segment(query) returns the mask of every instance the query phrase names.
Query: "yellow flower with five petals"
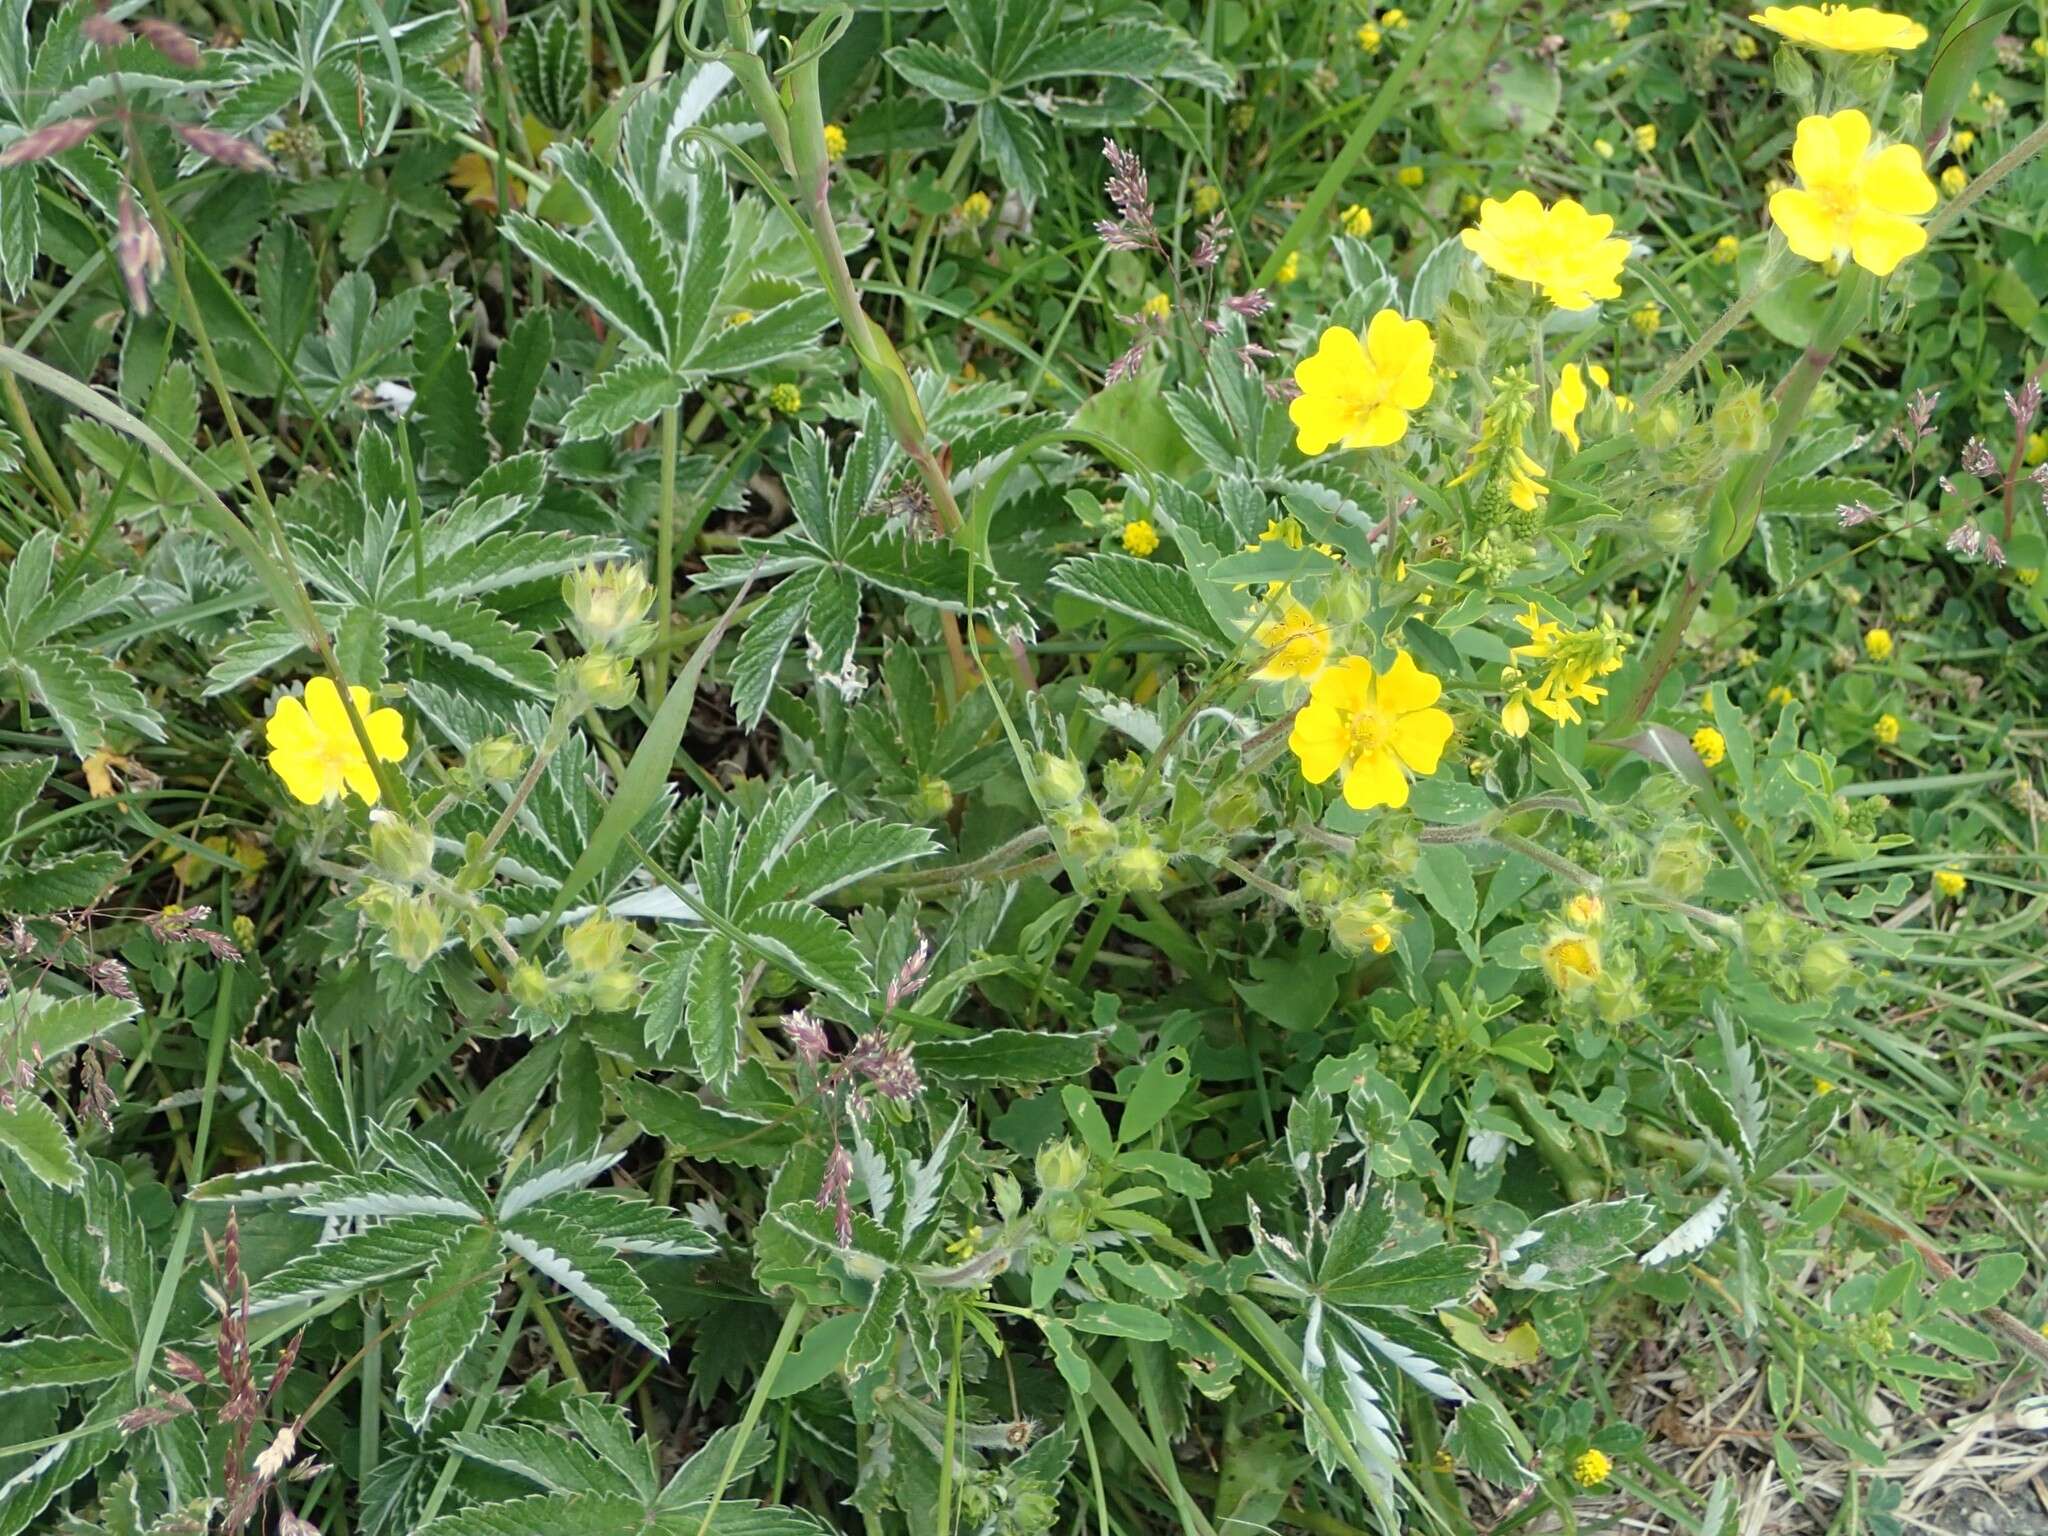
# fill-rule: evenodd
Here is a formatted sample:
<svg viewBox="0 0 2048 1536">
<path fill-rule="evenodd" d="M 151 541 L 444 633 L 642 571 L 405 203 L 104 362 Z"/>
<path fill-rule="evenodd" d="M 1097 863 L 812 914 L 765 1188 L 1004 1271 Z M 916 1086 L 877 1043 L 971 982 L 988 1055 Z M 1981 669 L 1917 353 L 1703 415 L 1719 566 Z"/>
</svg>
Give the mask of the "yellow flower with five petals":
<svg viewBox="0 0 2048 1536">
<path fill-rule="evenodd" d="M 1591 213 L 1573 199 L 1563 199 L 1546 208 L 1534 193 L 1524 188 L 1503 202 L 1489 198 L 1481 203 L 1479 224 L 1462 232 L 1461 241 L 1488 267 L 1506 277 L 1536 284 L 1555 307 L 1575 311 L 1620 295 L 1619 276 L 1629 252 L 1629 241 L 1612 235 L 1614 220 L 1608 215 Z"/>
<path fill-rule="evenodd" d="M 1907 257 L 1923 249 L 1928 238 L 1917 218 L 1934 209 L 1938 193 L 1925 172 L 1919 151 L 1908 143 L 1873 148 L 1871 121 L 1853 107 L 1829 116 L 1808 116 L 1798 126 L 1792 157 L 1801 185 L 1771 195 L 1770 215 L 1797 256 L 1818 263 L 1847 256 L 1875 276 L 1887 276 Z"/>
<path fill-rule="evenodd" d="M 296 799 L 307 805 L 330 803 L 350 790 L 367 804 L 375 805 L 381 796 L 374 770 L 353 730 L 335 683 L 323 675 L 308 680 L 303 699 L 289 694 L 279 700 L 265 724 L 270 764 Z M 372 709 L 369 689 L 353 685 L 348 692 L 379 760 L 400 761 L 407 751 L 402 716 L 393 708 Z"/>
<path fill-rule="evenodd" d="M 1323 672 L 1312 685 L 1310 700 L 1297 715 L 1288 740 L 1307 782 L 1320 784 L 1341 772 L 1344 803 L 1356 810 L 1407 805 L 1411 777 L 1434 774 L 1454 729 L 1450 715 L 1435 705 L 1442 692 L 1440 680 L 1418 669 L 1412 656 L 1403 649 L 1383 674 L 1364 657 L 1348 657 Z"/>
<path fill-rule="evenodd" d="M 1819 6 L 1768 7 L 1748 19 L 1793 43 L 1832 52 L 1855 53 L 1911 50 L 1927 40 L 1927 29 L 1907 17 L 1874 8 L 1824 4 Z"/>
<path fill-rule="evenodd" d="M 1304 454 L 1317 455 L 1336 445 L 1347 449 L 1397 444 L 1408 430 L 1409 413 L 1425 405 L 1433 392 L 1432 368 L 1436 344 L 1426 323 L 1403 318 L 1391 308 L 1375 314 L 1363 340 L 1346 327 L 1334 326 L 1323 331 L 1316 352 L 1296 365 L 1294 378 L 1302 393 L 1289 404 L 1289 415 L 1297 430 L 1297 445 Z"/>
</svg>

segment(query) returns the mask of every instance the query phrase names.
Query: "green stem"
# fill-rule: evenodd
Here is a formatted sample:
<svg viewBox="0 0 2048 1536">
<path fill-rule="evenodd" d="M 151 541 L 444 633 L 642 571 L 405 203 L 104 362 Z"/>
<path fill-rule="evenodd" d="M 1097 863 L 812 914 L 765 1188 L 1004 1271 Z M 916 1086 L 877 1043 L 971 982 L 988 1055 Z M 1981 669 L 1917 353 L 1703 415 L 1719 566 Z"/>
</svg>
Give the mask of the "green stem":
<svg viewBox="0 0 2048 1536">
<path fill-rule="evenodd" d="M 751 1398 L 695 1536 L 709 1536 L 722 1499 L 735 1474 L 739 1461 L 751 1439 L 781 1365 L 795 1341 L 807 1311 L 804 1302 L 792 1301 Z"/>
<path fill-rule="evenodd" d="M 1597 1199 L 1604 1192 L 1602 1182 L 1579 1156 L 1566 1137 L 1560 1136 L 1541 1104 L 1540 1097 L 1527 1079 L 1517 1076 L 1502 1076 L 1497 1080 L 1500 1093 L 1516 1110 L 1534 1139 L 1539 1155 L 1557 1176 L 1570 1202 L 1577 1203 Z"/>
<path fill-rule="evenodd" d="M 677 460 L 679 447 L 679 411 L 672 405 L 661 413 L 660 486 L 657 541 L 658 635 L 656 650 L 646 666 L 646 680 L 649 709 L 657 708 L 666 691 L 673 631 L 673 590 L 675 563 L 674 532 Z"/>
</svg>

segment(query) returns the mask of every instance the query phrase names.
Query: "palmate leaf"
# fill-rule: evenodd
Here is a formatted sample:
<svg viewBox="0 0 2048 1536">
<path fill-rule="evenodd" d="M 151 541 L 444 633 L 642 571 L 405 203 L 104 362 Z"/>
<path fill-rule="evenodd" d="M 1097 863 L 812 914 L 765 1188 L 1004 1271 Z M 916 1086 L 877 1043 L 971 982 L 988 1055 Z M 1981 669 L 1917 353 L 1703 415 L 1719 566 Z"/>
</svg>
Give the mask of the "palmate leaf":
<svg viewBox="0 0 2048 1536">
<path fill-rule="evenodd" d="M 137 1002 L 98 994 L 84 994 L 59 998 L 37 989 L 8 995 L 6 1027 L 9 1047 L 25 1058 L 48 1062 L 61 1053 L 88 1042 L 137 1016 L 141 1008 Z"/>
<path fill-rule="evenodd" d="M 1632 1255 L 1654 1218 L 1646 1199 L 1636 1197 L 1612 1202 L 1587 1201 L 1546 1213 L 1504 1246 L 1499 1260 L 1509 1285 L 1528 1290 L 1577 1290 Z"/>
<path fill-rule="evenodd" d="M 526 1425 L 502 1425 L 471 1433 L 459 1433 L 450 1437 L 449 1444 L 466 1456 L 537 1483 L 556 1493 L 634 1497 L 636 1492 L 630 1480 L 584 1444 L 567 1438 L 558 1429 Z"/>
<path fill-rule="evenodd" d="M 1230 647 L 1210 616 L 1191 575 L 1180 568 L 1121 554 L 1107 554 L 1066 561 L 1050 577 L 1052 586 L 1179 639 L 1199 650 L 1220 654 Z"/>
<path fill-rule="evenodd" d="M 101 746 L 111 745 L 110 730 L 116 726 L 153 740 L 163 740 L 163 719 L 146 701 L 132 679 L 104 657 L 75 646 L 44 643 L 27 652 L 15 654 L 6 661 L 61 730 L 77 755 L 83 757 Z"/>
<path fill-rule="evenodd" d="M 504 1254 L 496 1234 L 486 1227 L 463 1227 L 437 1251 L 419 1277 L 408 1302 L 399 1360 L 397 1398 L 401 1412 L 416 1429 L 423 1426 L 433 1401 L 487 1329 L 504 1269 Z"/>
<path fill-rule="evenodd" d="M 649 351 L 672 362 L 680 360 L 675 349 L 676 305 L 680 282 L 673 250 L 652 219 L 648 210 L 613 167 L 579 144 L 564 141 L 550 148 L 549 159 L 565 181 L 581 195 L 590 219 L 578 232 L 583 242 L 603 251 L 625 275 L 655 325 L 655 343 Z"/>
</svg>

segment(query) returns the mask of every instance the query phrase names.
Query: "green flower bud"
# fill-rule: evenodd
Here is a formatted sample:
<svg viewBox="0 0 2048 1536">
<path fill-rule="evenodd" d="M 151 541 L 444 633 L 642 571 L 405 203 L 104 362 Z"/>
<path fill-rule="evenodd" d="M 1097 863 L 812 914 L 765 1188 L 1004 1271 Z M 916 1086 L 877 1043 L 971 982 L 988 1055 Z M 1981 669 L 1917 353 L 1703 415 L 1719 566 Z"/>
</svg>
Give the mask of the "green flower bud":
<svg viewBox="0 0 2048 1536">
<path fill-rule="evenodd" d="M 1087 1234 L 1088 1224 L 1086 1208 L 1079 1200 L 1068 1197 L 1062 1197 L 1048 1202 L 1043 1212 L 1043 1225 L 1048 1237 L 1059 1244 L 1072 1244 L 1080 1242 Z"/>
<path fill-rule="evenodd" d="M 1647 529 L 1650 542 L 1660 552 L 1674 555 L 1688 552 L 1698 540 L 1701 522 L 1693 508 L 1681 502 L 1666 502 L 1654 508 L 1647 519 Z"/>
<path fill-rule="evenodd" d="M 528 755 L 526 746 L 514 735 L 499 735 L 476 743 L 469 754 L 469 765 L 479 777 L 488 782 L 509 782 L 518 778 L 525 769 Z"/>
<path fill-rule="evenodd" d="M 1421 846 L 1413 826 L 1402 825 L 1384 833 L 1380 847 L 1381 861 L 1391 879 L 1405 880 L 1411 875 L 1420 858 Z"/>
<path fill-rule="evenodd" d="M 1689 900 L 1701 890 L 1715 861 L 1703 830 L 1696 825 L 1684 825 L 1665 833 L 1653 848 L 1647 872 L 1650 882 L 1665 894 L 1680 900 Z"/>
<path fill-rule="evenodd" d="M 1082 765 L 1070 758 L 1041 752 L 1038 759 L 1036 773 L 1037 791 L 1044 804 L 1051 810 L 1063 810 L 1074 806 L 1087 791 L 1087 775 Z"/>
<path fill-rule="evenodd" d="M 1328 861 L 1320 861 L 1303 867 L 1296 877 L 1296 892 L 1301 905 L 1306 908 L 1317 909 L 1330 906 L 1342 900 L 1349 889 L 1344 874 L 1336 865 Z"/>
<path fill-rule="evenodd" d="M 1716 444 L 1725 451 L 1737 454 L 1755 453 L 1764 448 L 1769 442 L 1771 413 L 1761 385 L 1751 384 L 1724 393 L 1712 416 L 1712 430 Z"/>
<path fill-rule="evenodd" d="M 1166 856 L 1150 842 L 1122 849 L 1111 859 L 1110 874 L 1115 883 L 1126 891 L 1154 894 L 1164 889 L 1164 880 L 1169 866 Z"/>
<path fill-rule="evenodd" d="M 400 902 L 406 899 L 407 891 L 384 880 L 370 880 L 354 899 L 354 903 L 363 914 L 368 922 L 379 927 L 389 927 Z"/>
<path fill-rule="evenodd" d="M 1247 830 L 1257 822 L 1260 812 L 1260 804 L 1257 792 L 1251 784 L 1240 781 L 1222 790 L 1208 803 L 1207 813 L 1210 823 L 1226 836 Z"/>
<path fill-rule="evenodd" d="M 599 973 L 587 982 L 587 997 L 593 1011 L 612 1013 L 629 1011 L 636 1007 L 640 992 L 640 978 L 636 972 L 623 966 Z"/>
<path fill-rule="evenodd" d="M 1639 442 L 1653 451 L 1667 452 L 1678 444 L 1688 425 L 1687 415 L 1676 402 L 1666 399 L 1635 412 L 1634 429 Z"/>
<path fill-rule="evenodd" d="M 1812 69 L 1799 48 L 1791 46 L 1780 46 L 1774 51 L 1773 68 L 1777 90 L 1795 105 L 1801 115 L 1810 115 L 1814 108 L 1815 77 Z"/>
<path fill-rule="evenodd" d="M 1330 918 L 1331 939 L 1337 949 L 1346 955 L 1384 954 L 1394 946 L 1394 930 L 1392 925 L 1393 901 L 1387 893 L 1345 899 L 1335 907 Z"/>
<path fill-rule="evenodd" d="M 924 776 L 911 798 L 910 807 L 912 814 L 923 820 L 939 820 L 950 814 L 955 802 L 954 793 L 945 779 L 937 776 Z"/>
<path fill-rule="evenodd" d="M 394 881 L 406 883 L 416 882 L 433 869 L 435 845 L 431 830 L 380 808 L 372 813 L 369 840 L 371 858 L 380 870 Z"/>
<path fill-rule="evenodd" d="M 396 904 L 386 931 L 386 941 L 391 954 L 416 973 L 438 953 L 447 936 L 447 924 L 437 902 L 427 894 L 404 897 Z"/>
<path fill-rule="evenodd" d="M 591 977 L 617 967 L 625 955 L 632 928 L 628 923 L 598 911 L 567 931 L 563 937 L 563 950 L 569 965 L 580 976 Z"/>
<path fill-rule="evenodd" d="M 529 960 L 521 962 L 512 969 L 507 978 L 507 992 L 514 1003 L 521 1007 L 540 1010 L 548 1008 L 552 1000 L 552 984 L 544 968 L 536 962 Z"/>
<path fill-rule="evenodd" d="M 1855 971 L 1855 960 L 1845 945 L 1833 938 L 1823 938 L 1810 946 L 1802 957 L 1800 964 L 1800 978 L 1810 993 L 1817 997 L 1829 996 L 1851 979 Z"/>
<path fill-rule="evenodd" d="M 588 654 L 569 663 L 568 674 L 577 692 L 597 708 L 621 708 L 632 700 L 637 690 L 637 675 L 632 659 L 621 653 L 600 652 Z"/>
<path fill-rule="evenodd" d="M 1066 1138 L 1044 1144 L 1035 1155 L 1035 1173 L 1039 1185 L 1048 1195 L 1076 1191 L 1088 1176 L 1089 1160 L 1085 1151 Z"/>
<path fill-rule="evenodd" d="M 1072 811 L 1055 816 L 1054 821 L 1064 835 L 1072 853 L 1081 860 L 1092 861 L 1108 852 L 1116 844 L 1116 831 L 1094 802 L 1088 801 Z"/>
<path fill-rule="evenodd" d="M 1741 914 L 1741 922 L 1745 941 L 1753 957 L 1760 961 L 1769 962 L 1783 958 L 1798 937 L 1799 927 L 1797 920 L 1781 906 L 1771 904 L 1752 907 Z"/>
<path fill-rule="evenodd" d="M 1137 794 L 1145 778 L 1146 766 L 1144 759 L 1135 752 L 1128 752 L 1119 758 L 1111 761 L 1104 769 L 1103 780 L 1105 792 L 1117 800 L 1126 802 Z"/>
<path fill-rule="evenodd" d="M 614 565 L 586 565 L 562 578 L 562 596 L 569 608 L 571 627 L 586 652 L 614 651 L 635 658 L 653 642 L 656 627 L 647 617 L 655 600 L 655 592 L 639 565 L 623 563 Z"/>
</svg>

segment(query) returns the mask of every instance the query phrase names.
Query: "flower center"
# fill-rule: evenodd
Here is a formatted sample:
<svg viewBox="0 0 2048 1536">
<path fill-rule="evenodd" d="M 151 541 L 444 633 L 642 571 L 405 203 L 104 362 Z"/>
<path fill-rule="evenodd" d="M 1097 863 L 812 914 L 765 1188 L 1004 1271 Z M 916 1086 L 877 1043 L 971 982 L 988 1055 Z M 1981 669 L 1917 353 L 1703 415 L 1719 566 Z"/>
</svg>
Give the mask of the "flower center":
<svg viewBox="0 0 2048 1536">
<path fill-rule="evenodd" d="M 1860 186 L 1855 179 L 1846 178 L 1841 180 L 1826 182 L 1812 188 L 1813 194 L 1833 221 L 1840 223 L 1853 220 L 1860 211 L 1863 200 Z"/>
<path fill-rule="evenodd" d="M 1386 749 L 1391 736 L 1394 722 L 1387 712 L 1375 704 L 1369 704 L 1353 712 L 1350 724 L 1353 753 L 1360 758 L 1375 755 Z"/>
</svg>

